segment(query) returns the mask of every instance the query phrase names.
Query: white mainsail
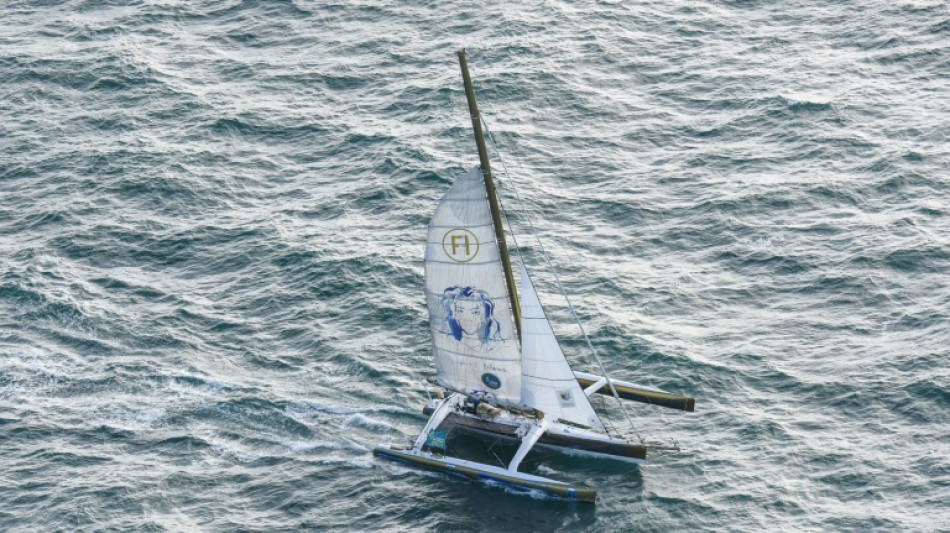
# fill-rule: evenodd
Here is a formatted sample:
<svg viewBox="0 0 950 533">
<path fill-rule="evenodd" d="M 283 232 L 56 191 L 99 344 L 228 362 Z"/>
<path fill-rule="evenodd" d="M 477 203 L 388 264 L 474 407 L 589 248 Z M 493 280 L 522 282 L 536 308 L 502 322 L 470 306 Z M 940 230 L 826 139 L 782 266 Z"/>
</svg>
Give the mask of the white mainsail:
<svg viewBox="0 0 950 533">
<path fill-rule="evenodd" d="M 522 353 L 522 400 L 525 404 L 543 411 L 547 416 L 602 430 L 604 426 L 590 404 L 588 398 L 579 385 L 576 377 L 568 364 L 544 312 L 532 283 L 523 264 L 521 269 Z"/>
<path fill-rule="evenodd" d="M 425 285 L 438 379 L 443 387 L 471 394 L 480 391 L 493 394 L 499 403 L 516 406 L 521 405 L 522 385 L 521 356 L 513 323 L 511 305 L 492 221 L 492 217 L 481 168 L 476 167 L 458 178 L 440 202 L 430 223 L 425 259 Z"/>
</svg>

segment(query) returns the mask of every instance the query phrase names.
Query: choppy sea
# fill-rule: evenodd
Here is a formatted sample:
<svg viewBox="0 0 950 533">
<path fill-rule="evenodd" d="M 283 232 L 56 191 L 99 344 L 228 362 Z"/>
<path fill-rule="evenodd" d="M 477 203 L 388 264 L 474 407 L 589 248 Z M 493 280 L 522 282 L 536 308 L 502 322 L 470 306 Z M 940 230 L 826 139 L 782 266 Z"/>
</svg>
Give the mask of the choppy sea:
<svg viewBox="0 0 950 533">
<path fill-rule="evenodd" d="M 9 0 L 0 11 L 0 531 L 950 531 L 950 12 L 945 1 L 561 1 L 492 2 L 252 0 Z M 406 443 L 424 426 L 422 379 L 434 373 L 422 286 L 422 258 L 428 218 L 454 178 L 478 162 L 455 52 L 465 46 L 482 109 L 509 172 L 497 165 L 502 202 L 569 359 L 579 371 L 594 369 L 579 332 L 529 231 L 534 224 L 598 352 L 615 376 L 696 397 L 695 414 L 628 404 L 637 432 L 649 441 L 680 444 L 681 452 L 654 453 L 642 467 L 573 457 L 528 457 L 527 470 L 597 488 L 596 506 L 525 494 L 373 458 L 375 443 Z M 606 404 L 621 431 L 627 422 Z"/>
</svg>

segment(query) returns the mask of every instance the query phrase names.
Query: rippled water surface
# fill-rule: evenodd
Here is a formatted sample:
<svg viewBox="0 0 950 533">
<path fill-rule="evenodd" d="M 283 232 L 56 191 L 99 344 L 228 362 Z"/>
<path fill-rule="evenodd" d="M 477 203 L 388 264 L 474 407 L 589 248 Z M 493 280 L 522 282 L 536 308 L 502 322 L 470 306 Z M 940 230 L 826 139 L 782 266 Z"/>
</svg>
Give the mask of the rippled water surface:
<svg viewBox="0 0 950 533">
<path fill-rule="evenodd" d="M 850 2 L 664 1 L 404 2 L 12 0 L 0 6 L 0 527 L 10 531 L 564 530 L 725 531 L 950 530 L 950 327 L 950 186 L 950 12 L 943 1 Z M 614 376 L 696 396 L 697 413 L 682 413 L 630 404 L 638 432 L 650 441 L 678 441 L 684 453 L 655 453 L 640 467 L 572 457 L 533 456 L 524 465 L 540 475 L 587 483 L 600 492 L 596 507 L 521 494 L 377 459 L 370 453 L 376 442 L 405 443 L 424 426 L 422 379 L 434 373 L 421 284 L 426 221 L 453 178 L 477 162 L 454 51 L 465 45 L 480 101 L 511 175 L 500 177 L 500 193 L 549 313 L 576 369 L 592 370 L 582 339 L 526 231 L 530 213 L 596 346 Z"/>
</svg>

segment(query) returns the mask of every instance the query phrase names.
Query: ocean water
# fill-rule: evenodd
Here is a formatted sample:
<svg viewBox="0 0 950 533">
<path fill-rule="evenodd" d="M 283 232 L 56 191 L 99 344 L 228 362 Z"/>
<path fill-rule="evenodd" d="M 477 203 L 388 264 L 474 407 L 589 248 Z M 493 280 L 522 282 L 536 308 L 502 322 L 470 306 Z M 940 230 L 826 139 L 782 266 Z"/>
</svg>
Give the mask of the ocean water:
<svg viewBox="0 0 950 533">
<path fill-rule="evenodd" d="M 0 531 L 950 531 L 950 206 L 950 12 L 945 1 L 602 1 L 456 2 L 260 0 L 9 1 L 0 9 Z M 558 456 L 530 456 L 525 468 L 559 479 L 584 482 L 600 491 L 595 507 L 511 491 L 373 458 L 375 443 L 406 443 L 424 426 L 422 380 L 434 373 L 422 286 L 422 258 L 427 220 L 454 177 L 477 162 L 455 51 L 466 46 L 479 100 L 511 175 L 498 174 L 502 201 L 567 354 L 577 369 L 592 369 L 584 344 L 527 229 L 534 222 L 599 353 L 614 376 L 697 397 L 695 414 L 628 404 L 638 432 L 651 442 L 678 442 L 681 453 L 656 453 L 642 466 Z M 627 427 L 616 408 L 606 405 L 619 429 Z"/>
</svg>

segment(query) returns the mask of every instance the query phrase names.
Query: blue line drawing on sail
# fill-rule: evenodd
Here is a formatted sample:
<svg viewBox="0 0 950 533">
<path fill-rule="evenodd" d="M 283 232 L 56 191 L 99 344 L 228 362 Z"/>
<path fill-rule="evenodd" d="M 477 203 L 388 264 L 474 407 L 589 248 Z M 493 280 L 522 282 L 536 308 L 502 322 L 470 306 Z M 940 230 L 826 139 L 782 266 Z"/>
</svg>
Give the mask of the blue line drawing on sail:
<svg viewBox="0 0 950 533">
<path fill-rule="evenodd" d="M 445 332 L 457 341 L 476 351 L 486 350 L 491 351 L 499 341 L 506 340 L 502 337 L 500 324 L 494 315 L 495 305 L 488 293 L 475 287 L 468 286 L 464 287 L 455 286 L 444 289 L 440 302 L 443 312 L 443 323 L 445 327 Z"/>
</svg>

